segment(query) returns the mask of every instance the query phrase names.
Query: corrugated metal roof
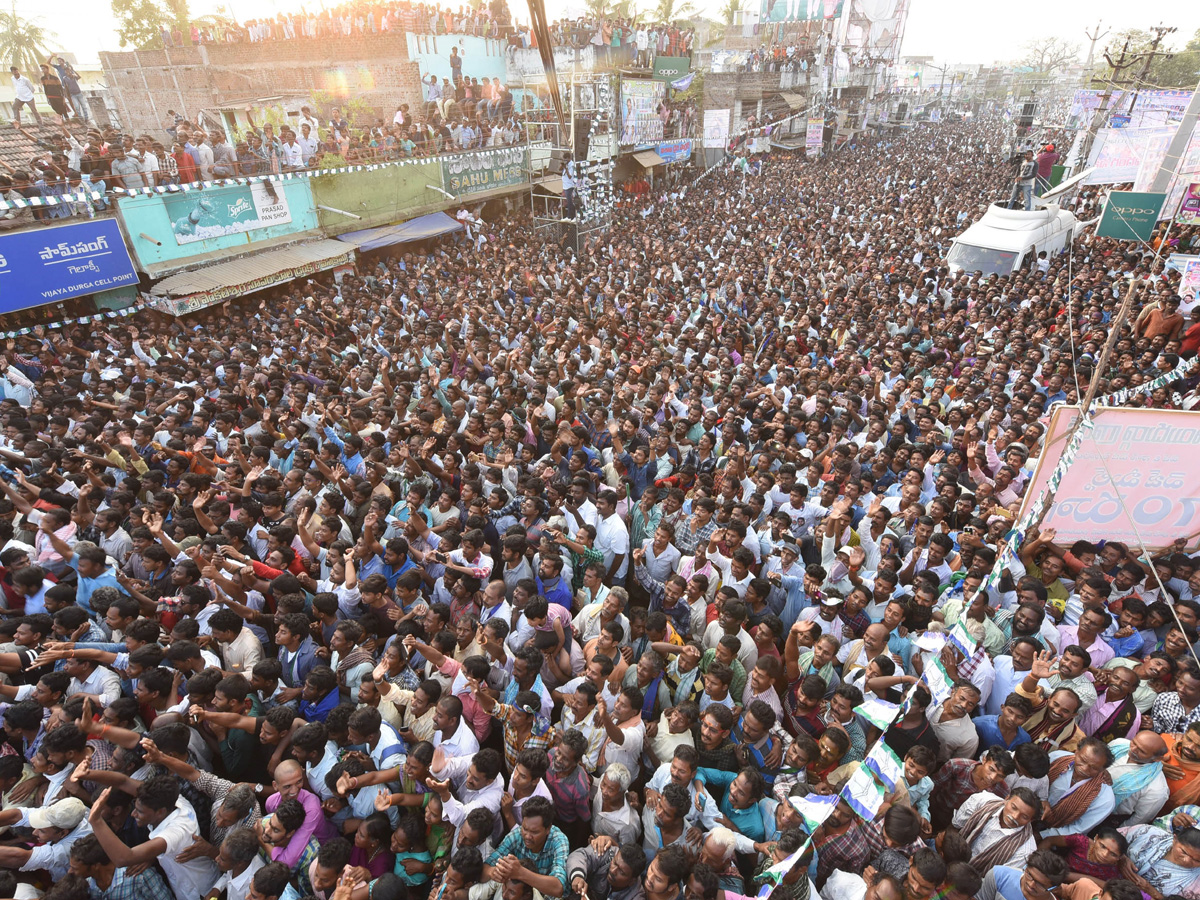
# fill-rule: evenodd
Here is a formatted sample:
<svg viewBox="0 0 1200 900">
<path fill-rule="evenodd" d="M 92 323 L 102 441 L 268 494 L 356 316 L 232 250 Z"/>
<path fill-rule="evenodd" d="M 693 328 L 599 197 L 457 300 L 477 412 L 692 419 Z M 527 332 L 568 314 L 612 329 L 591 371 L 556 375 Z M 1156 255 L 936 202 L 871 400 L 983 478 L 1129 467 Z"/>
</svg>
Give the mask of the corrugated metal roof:
<svg viewBox="0 0 1200 900">
<path fill-rule="evenodd" d="M 666 161 L 654 150 L 646 150 L 634 154 L 634 159 L 645 168 L 649 168 L 656 165 L 662 164 Z"/>
<path fill-rule="evenodd" d="M 808 101 L 806 97 L 792 92 L 784 92 L 779 94 L 780 99 L 784 100 L 790 108 L 797 109 L 807 105 Z"/>
<path fill-rule="evenodd" d="M 151 294 L 183 296 L 246 284 L 282 271 L 343 256 L 348 252 L 347 243 L 327 239 L 302 243 L 171 276 L 153 287 Z"/>
</svg>

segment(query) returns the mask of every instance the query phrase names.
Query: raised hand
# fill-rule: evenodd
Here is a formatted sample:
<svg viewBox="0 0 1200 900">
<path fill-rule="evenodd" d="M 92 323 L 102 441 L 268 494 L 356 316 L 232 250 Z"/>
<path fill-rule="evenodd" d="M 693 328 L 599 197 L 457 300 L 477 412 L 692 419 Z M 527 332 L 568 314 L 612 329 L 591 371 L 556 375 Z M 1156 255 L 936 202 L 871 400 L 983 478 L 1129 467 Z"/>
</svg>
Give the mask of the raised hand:
<svg viewBox="0 0 1200 900">
<path fill-rule="evenodd" d="M 1041 680 L 1049 677 L 1058 670 L 1058 659 L 1054 656 L 1052 652 L 1047 650 L 1039 653 L 1032 662 L 1031 673 L 1035 679 Z"/>
</svg>

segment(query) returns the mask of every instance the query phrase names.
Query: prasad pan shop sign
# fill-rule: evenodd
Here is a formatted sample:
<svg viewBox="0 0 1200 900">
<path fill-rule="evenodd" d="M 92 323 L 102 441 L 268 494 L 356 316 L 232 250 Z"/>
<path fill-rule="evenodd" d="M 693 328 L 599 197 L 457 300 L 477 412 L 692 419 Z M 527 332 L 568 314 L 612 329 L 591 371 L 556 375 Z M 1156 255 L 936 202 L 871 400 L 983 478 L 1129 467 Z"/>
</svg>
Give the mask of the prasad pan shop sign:
<svg viewBox="0 0 1200 900">
<path fill-rule="evenodd" d="M 457 196 L 473 194 L 519 184 L 527 180 L 525 150 L 520 147 L 465 154 L 442 160 L 444 182 L 447 190 Z"/>
<path fill-rule="evenodd" d="M 91 221 L 51 228 L 41 228 L 0 236 L 0 314 L 139 283 L 138 278 L 116 221 L 112 219 L 98 219 Z"/>
</svg>

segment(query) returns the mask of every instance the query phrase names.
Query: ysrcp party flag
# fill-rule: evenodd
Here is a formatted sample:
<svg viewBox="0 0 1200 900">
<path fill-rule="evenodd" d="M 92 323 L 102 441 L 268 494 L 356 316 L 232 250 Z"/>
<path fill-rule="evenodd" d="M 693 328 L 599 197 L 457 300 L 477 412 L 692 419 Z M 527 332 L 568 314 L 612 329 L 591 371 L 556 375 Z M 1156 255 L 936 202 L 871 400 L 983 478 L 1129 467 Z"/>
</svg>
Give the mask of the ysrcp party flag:
<svg viewBox="0 0 1200 900">
<path fill-rule="evenodd" d="M 763 876 L 777 884 L 784 878 L 799 861 L 809 847 L 811 839 L 807 838 L 802 845 L 792 854 L 764 871 Z M 764 896 L 760 890 L 759 897 Z"/>
<path fill-rule="evenodd" d="M 881 730 L 886 730 L 893 723 L 900 711 L 899 705 L 873 697 L 869 697 L 860 705 L 853 710 L 858 715 Z"/>
<path fill-rule="evenodd" d="M 879 740 L 874 745 L 865 760 L 866 765 L 883 783 L 888 790 L 894 790 L 897 782 L 901 780 L 904 774 L 903 763 L 894 751 L 883 740 Z"/>
<path fill-rule="evenodd" d="M 978 646 L 978 642 L 972 637 L 965 627 L 961 619 L 948 634 L 948 641 L 955 646 L 963 653 L 966 658 L 970 658 L 975 652 Z"/>
<path fill-rule="evenodd" d="M 940 659 L 935 658 L 925 664 L 922 679 L 930 691 L 934 706 L 943 702 L 951 695 L 952 688 L 949 676 Z"/>
<path fill-rule="evenodd" d="M 878 813 L 884 800 L 884 789 L 876 782 L 869 768 L 860 765 L 840 792 L 840 796 L 861 816 L 868 820 L 873 819 Z"/>
<path fill-rule="evenodd" d="M 802 797 L 790 797 L 789 801 L 793 807 L 803 818 L 806 828 L 811 832 L 821 825 L 834 809 L 839 801 L 838 795 L 834 794 L 823 795 L 811 793 Z"/>
</svg>

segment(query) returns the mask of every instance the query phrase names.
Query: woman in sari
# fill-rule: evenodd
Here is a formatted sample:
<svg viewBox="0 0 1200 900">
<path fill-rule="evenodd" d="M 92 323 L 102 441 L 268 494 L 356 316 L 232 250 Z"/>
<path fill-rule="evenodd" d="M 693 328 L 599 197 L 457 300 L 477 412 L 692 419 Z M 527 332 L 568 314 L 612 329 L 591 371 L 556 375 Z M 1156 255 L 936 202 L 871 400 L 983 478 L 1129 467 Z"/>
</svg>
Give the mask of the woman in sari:
<svg viewBox="0 0 1200 900">
<path fill-rule="evenodd" d="M 1082 835 L 1051 836 L 1043 839 L 1039 844 L 1039 849 L 1052 849 L 1061 854 L 1065 851 L 1069 874 L 1066 882 L 1072 883 L 1086 877 L 1101 884 L 1109 879 L 1120 877 L 1120 868 L 1128 847 L 1126 839 L 1114 827 L 1101 827 L 1092 838 Z"/>
</svg>

